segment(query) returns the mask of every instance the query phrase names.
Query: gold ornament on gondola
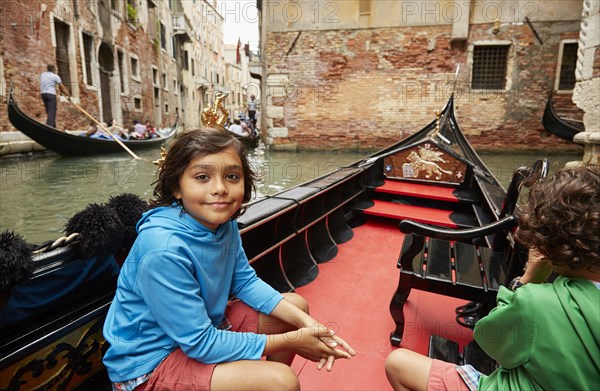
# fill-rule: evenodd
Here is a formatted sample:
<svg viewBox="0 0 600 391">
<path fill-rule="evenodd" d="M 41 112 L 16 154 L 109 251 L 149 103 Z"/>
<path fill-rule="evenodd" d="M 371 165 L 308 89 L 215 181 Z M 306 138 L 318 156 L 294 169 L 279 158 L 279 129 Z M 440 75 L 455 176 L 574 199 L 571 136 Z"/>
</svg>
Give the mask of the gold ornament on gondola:
<svg viewBox="0 0 600 391">
<path fill-rule="evenodd" d="M 436 116 L 436 125 L 435 130 L 431 137 L 432 138 L 436 137 L 439 134 L 440 130 L 440 122 L 442 115 L 441 111 L 440 111 L 436 109 L 434 112 Z"/>
<path fill-rule="evenodd" d="M 445 114 L 442 114 L 442 112 L 438 110 L 435 110 L 434 112 L 436 116 L 436 123 L 434 132 L 431 134 L 430 138 L 433 139 L 437 137 L 445 143 L 449 145 L 451 144 L 451 141 L 449 140 L 440 133 L 441 131 L 441 121 L 444 120 Z"/>
<path fill-rule="evenodd" d="M 226 123 L 229 116 L 229 112 L 225 108 L 223 104 L 226 94 L 219 93 L 216 94 L 214 104 L 212 108 L 209 104 L 202 110 L 201 115 L 201 119 L 203 127 L 211 127 L 221 129 L 223 129 Z"/>
<path fill-rule="evenodd" d="M 157 165 L 159 172 L 162 168 L 163 163 L 164 164 L 165 159 L 167 155 L 167 152 L 165 148 L 163 147 L 161 147 L 161 158 L 154 161 L 153 160 L 153 164 Z"/>
<path fill-rule="evenodd" d="M 224 108 L 223 102 L 227 95 L 226 94 L 218 93 L 215 98 L 214 107 L 207 105 L 202 111 L 201 116 L 201 120 L 204 127 L 211 127 L 223 129 L 229 116 L 229 112 Z M 167 150 L 163 147 L 161 147 L 161 158 L 152 162 L 158 166 L 158 170 L 160 171 L 167 155 Z"/>
</svg>

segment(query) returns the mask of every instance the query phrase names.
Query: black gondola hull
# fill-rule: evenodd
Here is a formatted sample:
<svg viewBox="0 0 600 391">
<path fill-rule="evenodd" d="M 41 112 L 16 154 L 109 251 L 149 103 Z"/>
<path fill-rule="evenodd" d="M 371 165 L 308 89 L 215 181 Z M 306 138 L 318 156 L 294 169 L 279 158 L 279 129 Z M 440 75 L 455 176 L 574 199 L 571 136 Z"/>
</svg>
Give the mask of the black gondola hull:
<svg viewBox="0 0 600 391">
<path fill-rule="evenodd" d="M 576 134 L 585 130 L 582 122 L 580 122 L 561 118 L 554 109 L 553 98 L 551 94 L 546 105 L 542 120 L 544 128 L 549 132 L 565 140 L 573 142 L 573 139 Z"/>
<path fill-rule="evenodd" d="M 257 136 L 251 136 L 253 137 L 247 136 L 241 136 L 233 134 L 239 140 L 248 148 L 253 149 L 257 147 L 259 143 L 259 137 Z"/>
<path fill-rule="evenodd" d="M 37 121 L 21 111 L 13 97 L 11 92 L 8 102 L 8 116 L 10 121 L 14 127 L 45 148 L 61 155 L 68 156 L 89 156 L 103 154 L 121 153 L 125 150 L 116 140 L 90 138 L 62 131 Z M 157 148 L 162 145 L 176 134 L 177 126 L 177 121 L 169 132 L 162 137 L 154 139 L 144 140 L 125 140 L 121 142 L 133 151 L 153 148 Z"/>
</svg>

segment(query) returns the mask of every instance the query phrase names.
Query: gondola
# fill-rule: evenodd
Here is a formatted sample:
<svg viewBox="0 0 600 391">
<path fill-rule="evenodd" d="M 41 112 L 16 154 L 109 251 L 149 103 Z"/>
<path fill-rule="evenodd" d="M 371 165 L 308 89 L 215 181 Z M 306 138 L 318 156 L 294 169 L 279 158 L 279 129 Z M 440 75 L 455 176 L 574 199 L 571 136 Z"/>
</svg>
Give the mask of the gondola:
<svg viewBox="0 0 600 391">
<path fill-rule="evenodd" d="M 241 136 L 233 134 L 239 140 L 249 149 L 253 149 L 257 148 L 259 144 L 260 138 L 258 135 L 248 136 Z"/>
<path fill-rule="evenodd" d="M 546 104 L 542 120 L 544 128 L 549 132 L 565 140 L 572 142 L 574 135 L 585 130 L 583 123 L 579 121 L 561 118 L 555 111 L 553 101 L 553 94 L 550 94 Z"/>
<path fill-rule="evenodd" d="M 455 323 L 455 309 L 479 298 L 486 304 L 498 276 L 481 264 L 469 271 L 489 285 L 478 296 L 472 282 L 450 281 L 445 289 L 413 291 L 403 312 L 408 326 L 399 340 L 397 294 L 399 259 L 413 248 L 406 227 L 399 229 L 399 222 L 437 230 L 451 238 L 465 231 L 472 236 L 479 230 L 477 253 L 488 253 L 500 239 L 509 239 L 514 223 L 508 196 L 516 187 L 505 190 L 482 161 L 464 136 L 457 122 L 452 96 L 441 112 L 422 130 L 386 148 L 327 174 L 268 197 L 252 201 L 238 222 L 246 255 L 259 276 L 281 292 L 296 291 L 307 299 L 316 318 L 336 329 L 359 353 L 352 360 L 336 362 L 333 372 L 323 373 L 298 356 L 291 367 L 298 373 L 302 389 L 329 390 L 366 389 L 391 390 L 385 378 L 384 360 L 397 344 L 426 354 L 432 333 L 464 346 L 472 339 L 472 330 Z M 91 389 L 108 383 L 100 360 L 107 346 L 101 334 L 103 319 L 113 296 L 118 268 L 127 251 L 108 240 L 98 240 L 99 224 L 107 224 L 106 232 L 113 232 L 111 218 L 100 219 L 101 211 L 97 205 L 80 213 L 77 220 L 95 219 L 93 229 L 68 221 L 70 236 L 40 249 L 32 256 L 30 248 L 6 231 L 0 244 L 12 254 L 25 253 L 26 270 L 19 273 L 14 261 L 2 260 L 3 271 L 10 270 L 1 287 L 0 334 L 0 389 Z M 107 205 L 114 208 L 126 231 L 131 232 L 144 208 L 134 195 L 120 195 L 111 199 Z M 523 251 L 510 246 L 500 253 L 523 256 Z M 433 257 L 432 245 L 419 253 Z M 468 298 L 457 295 L 458 288 L 468 291 Z M 118 205 L 118 197 L 127 205 Z"/>
<path fill-rule="evenodd" d="M 103 154 L 120 153 L 124 151 L 122 146 L 114 140 L 106 139 L 100 139 L 85 137 L 67 132 L 61 131 L 38 121 L 25 113 L 19 108 L 11 90 L 8 99 L 8 116 L 10 121 L 14 127 L 47 149 L 64 156 L 90 156 Z M 122 143 L 132 150 L 138 150 L 154 148 L 158 149 L 162 145 L 176 135 L 178 124 L 178 116 L 172 127 L 158 131 L 161 137 L 145 140 L 123 140 Z"/>
</svg>

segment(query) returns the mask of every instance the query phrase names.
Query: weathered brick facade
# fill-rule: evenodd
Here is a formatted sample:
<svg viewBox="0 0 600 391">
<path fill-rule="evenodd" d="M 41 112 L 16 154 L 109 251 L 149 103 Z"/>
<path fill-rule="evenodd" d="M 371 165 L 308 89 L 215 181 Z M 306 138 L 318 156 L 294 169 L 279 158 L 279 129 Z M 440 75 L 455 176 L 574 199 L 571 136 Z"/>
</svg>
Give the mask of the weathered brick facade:
<svg viewBox="0 0 600 391">
<path fill-rule="evenodd" d="M 212 92 L 212 84 L 223 83 L 224 67 L 222 56 L 222 42 L 197 38 L 222 34 L 222 18 L 215 9 L 213 1 L 192 1 L 122 0 L 22 0 L 4 1 L 0 3 L 0 92 L 2 102 L 0 109 L 0 132 L 15 131 L 7 117 L 6 99 L 11 85 L 20 108 L 26 113 L 42 122 L 47 118 L 40 96 L 39 77 L 49 63 L 58 65 L 60 75 L 61 68 L 57 53 L 59 48 L 69 54 L 62 66 L 69 68 L 70 82 L 63 80 L 77 104 L 94 117 L 106 121 L 113 119 L 128 127 L 135 120 L 150 120 L 158 126 L 170 126 L 175 120 L 177 110 L 180 114 L 179 123 L 181 129 L 199 127 L 199 105 L 206 104 L 205 97 Z M 65 100 L 58 104 L 57 128 L 70 130 L 87 129 L 90 123 L 88 117 Z M 60 25 L 67 33 L 67 43 L 58 42 L 56 24 Z M 87 62 L 84 41 L 86 37 L 92 43 Z M 210 52 L 215 58 L 206 56 L 204 52 Z M 201 74 L 200 68 L 211 70 Z M 196 22 L 192 27 L 191 14 Z"/>
<path fill-rule="evenodd" d="M 541 120 L 548 95 L 555 83 L 561 40 L 579 38 L 579 21 L 555 21 L 551 22 L 536 22 L 533 28 L 526 23 L 507 23 L 493 33 L 494 23 L 470 24 L 467 40 L 452 40 L 451 25 L 412 26 L 354 29 L 283 31 L 266 27 L 265 56 L 267 60 L 265 89 L 270 140 L 275 147 L 306 149 L 363 149 L 384 146 L 418 130 L 434 119 L 434 111 L 443 107 L 453 88 L 456 66 L 461 66 L 455 93 L 458 120 L 469 139 L 478 150 L 561 150 L 580 151 L 581 147 L 560 139 L 544 130 Z M 510 44 L 507 72 L 507 88 L 503 90 L 470 90 L 470 72 L 474 42 Z M 582 113 L 571 101 L 571 93 L 556 96 L 557 110 L 569 118 L 581 119 Z M 535 36 L 534 28 L 542 41 Z"/>
<path fill-rule="evenodd" d="M 47 63 L 55 63 L 55 52 L 51 38 L 51 27 L 47 14 L 51 10 L 41 11 L 41 1 L 36 0 L 25 3 L 21 2 L 4 1 L 0 3 L 1 22 L 0 27 L 0 55 L 2 59 L 4 71 L 4 82 L 6 89 L 3 93 L 0 109 L 0 131 L 15 130 L 8 120 L 5 102 L 8 90 L 12 84 L 14 90 L 14 95 L 20 107 L 31 116 L 45 122 L 45 111 L 40 97 L 39 84 L 39 75 L 44 71 Z M 74 121 L 75 118 L 81 118 L 81 114 L 76 114 L 74 109 L 66 107 L 68 103 L 59 102 L 57 124 L 61 126 L 67 123 L 87 121 Z M 97 114 L 90 103 L 90 96 L 84 92 L 81 97 L 81 104 L 91 112 Z M 35 21 L 33 25 L 29 24 L 31 18 Z"/>
<path fill-rule="evenodd" d="M 8 87 L 13 84 L 15 97 L 21 109 L 29 115 L 44 123 L 46 116 L 39 92 L 39 75 L 46 70 L 46 64 L 56 64 L 55 44 L 52 39 L 53 20 L 59 20 L 71 26 L 71 33 L 80 30 L 91 33 L 96 32 L 97 9 L 90 7 L 87 2 L 79 2 L 77 11 L 58 2 L 44 2 L 35 0 L 24 2 L 1 1 L 2 19 L 0 37 L 1 44 L 0 53 L 3 59 L 4 77 Z M 116 45 L 139 56 L 140 63 L 151 64 L 156 62 L 154 49 L 141 28 L 133 28 L 127 23 L 120 23 L 120 27 L 110 45 Z M 142 95 L 142 111 L 133 113 L 133 97 L 127 95 L 119 96 L 123 105 L 123 123 L 128 124 L 135 118 L 140 118 L 142 113 L 153 113 L 151 85 L 127 81 L 130 94 Z M 99 82 L 95 81 L 93 86 L 87 86 L 82 77 L 65 84 L 80 106 L 96 118 L 100 118 L 98 96 Z M 87 128 L 90 120 L 67 101 L 58 103 L 57 124 L 58 128 L 79 129 Z M 74 40 L 75 50 L 69 53 L 75 57 L 76 75 L 83 75 L 84 62 L 81 57 L 78 33 Z M 15 130 L 6 118 L 6 105 L 0 105 L 0 131 Z M 151 79 L 150 68 L 140 67 L 141 77 Z M 37 22 L 32 30 L 29 23 L 30 17 Z M 41 3 L 47 4 L 46 10 L 41 12 Z M 16 27 L 11 27 L 11 23 L 17 23 Z"/>
</svg>

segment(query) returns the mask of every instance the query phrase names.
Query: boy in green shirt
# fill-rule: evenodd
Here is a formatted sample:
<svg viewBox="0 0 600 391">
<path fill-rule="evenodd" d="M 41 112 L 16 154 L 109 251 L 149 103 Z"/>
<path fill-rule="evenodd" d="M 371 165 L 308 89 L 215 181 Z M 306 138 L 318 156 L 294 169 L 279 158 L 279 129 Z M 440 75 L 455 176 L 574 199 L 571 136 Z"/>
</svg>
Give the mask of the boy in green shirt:
<svg viewBox="0 0 600 391">
<path fill-rule="evenodd" d="M 597 168 L 582 167 L 574 169 L 564 169 L 547 178 L 532 185 L 527 203 L 520 211 L 517 239 L 532 249 L 524 275 L 510 285 L 512 290 L 501 287 L 497 299 L 497 307 L 475 325 L 474 338 L 485 352 L 499 363 L 499 368 L 488 376 L 479 373 L 470 365 L 459 366 L 430 358 L 405 349 L 398 349 L 390 354 L 386 363 L 386 375 L 395 390 L 582 390 L 600 390 L 600 172 Z M 560 275 L 551 283 L 545 283 L 553 270 Z"/>
</svg>

